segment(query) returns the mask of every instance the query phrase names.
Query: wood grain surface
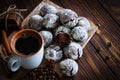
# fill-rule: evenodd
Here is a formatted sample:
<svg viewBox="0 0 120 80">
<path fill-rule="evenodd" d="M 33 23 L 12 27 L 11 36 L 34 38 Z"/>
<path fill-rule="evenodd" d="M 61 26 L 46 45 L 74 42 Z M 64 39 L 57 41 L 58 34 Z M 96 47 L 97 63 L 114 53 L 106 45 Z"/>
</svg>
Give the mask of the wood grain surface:
<svg viewBox="0 0 120 80">
<path fill-rule="evenodd" d="M 96 33 L 89 42 L 84 49 L 84 53 L 82 57 L 80 58 L 78 62 L 79 66 L 79 70 L 77 74 L 75 75 L 74 80 L 120 80 L 120 4 L 120 0 L 51 0 L 51 1 L 64 8 L 69 8 L 77 12 L 78 14 L 79 15 L 84 16 L 88 18 L 94 22 L 99 28 Z M 18 8 L 26 8 L 29 10 L 26 12 L 22 13 L 25 18 L 41 1 L 41 0 L 0 0 L 0 12 L 2 12 L 11 4 L 16 4 Z M 11 79 L 7 77 L 7 75 L 0 74 L 0 80 L 8 80 Z M 15 73 L 13 74 L 9 74 L 9 76 L 14 76 L 14 79 L 12 80 L 19 80 L 18 75 L 14 75 Z M 23 75 L 26 73 L 22 73 L 25 70 L 21 70 L 21 72 Z M 0 38 L 0 43 L 2 43 L 1 36 Z M 0 72 L 1 72 L 5 70 L 0 70 Z M 9 36 L 9 31 L 8 34 Z M 1 67 L 0 69 L 2 69 Z"/>
</svg>

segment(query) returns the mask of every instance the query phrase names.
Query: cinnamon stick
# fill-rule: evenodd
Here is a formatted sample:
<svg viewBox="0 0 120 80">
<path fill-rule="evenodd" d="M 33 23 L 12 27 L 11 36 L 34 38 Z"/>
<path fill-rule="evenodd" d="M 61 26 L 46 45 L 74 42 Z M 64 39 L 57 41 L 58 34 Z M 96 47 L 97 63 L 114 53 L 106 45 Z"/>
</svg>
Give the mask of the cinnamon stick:
<svg viewBox="0 0 120 80">
<path fill-rule="evenodd" d="M 10 55 L 11 51 L 12 53 L 8 40 L 7 35 L 5 31 L 6 30 L 1 30 L 1 33 L 3 41 L 5 45 L 6 50 L 8 55 Z"/>
</svg>

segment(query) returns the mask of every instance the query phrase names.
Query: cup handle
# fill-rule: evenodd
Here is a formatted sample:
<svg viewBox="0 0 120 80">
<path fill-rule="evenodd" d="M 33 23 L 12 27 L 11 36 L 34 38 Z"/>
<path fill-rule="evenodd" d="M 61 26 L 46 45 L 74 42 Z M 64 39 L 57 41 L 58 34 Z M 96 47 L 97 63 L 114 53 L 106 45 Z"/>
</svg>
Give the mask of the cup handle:
<svg viewBox="0 0 120 80">
<path fill-rule="evenodd" d="M 17 71 L 20 67 L 21 65 L 21 58 L 17 56 L 12 56 L 8 61 L 7 65 L 8 65 L 9 70 L 13 72 Z"/>
</svg>

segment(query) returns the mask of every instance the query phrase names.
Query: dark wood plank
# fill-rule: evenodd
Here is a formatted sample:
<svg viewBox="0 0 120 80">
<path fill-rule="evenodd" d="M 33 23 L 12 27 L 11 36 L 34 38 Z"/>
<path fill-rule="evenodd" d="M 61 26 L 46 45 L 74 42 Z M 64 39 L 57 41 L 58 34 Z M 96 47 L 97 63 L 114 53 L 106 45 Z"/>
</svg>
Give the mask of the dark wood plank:
<svg viewBox="0 0 120 80">
<path fill-rule="evenodd" d="M 119 31 L 120 29 L 119 27 L 109 15 L 99 4 L 96 0 L 92 0 L 94 1 L 83 1 L 84 4 L 88 12 L 92 15 L 93 15 L 96 20 L 93 21 L 98 21 L 96 22 L 100 24 L 99 30 L 100 29 L 105 36 L 105 37 L 109 37 L 108 38 L 112 43 L 113 41 L 113 45 L 117 45 L 116 48 L 119 49 L 120 45 L 119 39 L 120 41 L 120 35 L 119 37 L 120 33 Z M 94 6 L 92 6 L 93 4 L 93 2 L 95 2 Z M 97 7 L 94 7 L 95 6 Z"/>
<path fill-rule="evenodd" d="M 109 79 L 114 80 L 118 79 L 108 67 L 104 61 L 93 46 L 93 44 L 92 46 L 89 42 L 87 47 L 86 45 L 86 49 L 84 51 L 85 58 L 88 63 L 91 67 L 97 76 L 99 80 L 102 80 L 100 79 L 105 80 L 111 80 Z"/>
<path fill-rule="evenodd" d="M 84 50 L 84 54 L 83 55 L 78 62 L 79 66 L 79 70 L 77 75 L 75 75 L 74 80 L 114 80 L 119 80 L 120 78 L 120 56 L 120 34 L 120 26 L 119 24 L 120 20 L 119 15 L 120 17 L 119 8 L 119 0 L 114 0 L 116 1 L 110 0 L 76 0 L 78 1 L 72 0 L 51 0 L 60 6 L 64 7 L 65 8 L 69 8 L 77 12 L 79 16 L 84 16 L 92 20 L 94 23 L 99 25 L 99 29 L 97 32 L 85 48 Z M 4 0 L 0 0 L 0 8 L 0 12 L 4 11 L 2 10 L 7 8 L 10 4 L 16 4 L 18 8 L 27 8 L 28 10 L 28 11 L 23 13 L 24 18 L 25 17 L 42 1 L 40 0 Z M 113 45 L 110 45 L 111 44 Z"/>
<path fill-rule="evenodd" d="M 119 34 L 120 34 L 119 29 L 120 29 L 119 27 L 114 20 L 110 17 L 108 13 L 103 9 L 102 8 L 99 4 L 98 5 L 96 0 L 96 4 L 93 5 L 97 7 L 92 7 L 93 3 L 92 5 L 92 2 L 88 1 L 83 2 L 86 3 L 86 7 L 88 4 L 88 6 L 92 6 L 87 8 L 88 10 L 89 8 L 91 12 L 92 10 L 93 15 L 97 18 L 95 19 L 102 25 L 99 28 L 101 32 L 99 33 L 98 31 L 98 35 L 103 39 L 99 41 L 97 38 L 94 38 L 94 41 L 90 41 L 93 42 L 91 43 L 98 47 L 99 46 L 103 52 L 100 53 L 100 54 L 104 61 L 105 58 L 108 58 L 107 55 L 111 56 L 110 57 L 110 61 L 109 59 L 106 63 L 109 67 L 110 69 L 114 74 L 115 75 L 119 78 L 120 68 L 120 54 L 119 49 L 120 51 L 119 39 L 120 41 Z M 108 46 L 107 42 L 108 43 L 110 42 L 112 43 L 112 47 L 108 47 Z M 97 42 L 98 44 L 95 43 Z M 95 0 L 94 1 L 95 3 Z"/>
<path fill-rule="evenodd" d="M 120 0 L 113 0 L 115 1 L 111 0 L 98 0 L 101 5 L 102 7 L 103 5 L 103 8 L 111 15 L 111 19 L 112 17 L 114 21 L 115 20 L 118 25 L 120 25 L 120 7 L 119 3 L 120 5 Z"/>
<path fill-rule="evenodd" d="M 97 51 L 100 57 L 101 57 L 108 67 L 112 72 L 113 74 L 119 78 L 120 74 L 119 76 L 120 69 L 118 68 L 120 68 L 120 64 L 119 60 L 120 60 L 118 55 L 116 55 L 120 53 L 116 53 L 113 49 L 111 51 L 110 48 L 112 48 L 107 45 L 106 44 L 103 38 L 102 39 L 100 35 L 95 35 L 94 37 L 96 38 L 91 39 L 91 43 Z"/>
</svg>

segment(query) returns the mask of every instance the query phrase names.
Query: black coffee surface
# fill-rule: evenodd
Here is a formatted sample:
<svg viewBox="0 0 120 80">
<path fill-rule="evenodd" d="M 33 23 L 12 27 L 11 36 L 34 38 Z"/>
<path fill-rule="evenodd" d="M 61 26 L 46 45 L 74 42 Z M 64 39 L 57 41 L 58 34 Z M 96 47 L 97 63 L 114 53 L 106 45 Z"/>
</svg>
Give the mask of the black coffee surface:
<svg viewBox="0 0 120 80">
<path fill-rule="evenodd" d="M 37 52 L 39 48 L 40 44 L 37 38 L 32 36 L 27 37 L 21 38 L 20 38 L 16 41 L 15 46 L 16 50 L 20 52 L 21 53 L 25 54 L 26 55 Z"/>
</svg>

